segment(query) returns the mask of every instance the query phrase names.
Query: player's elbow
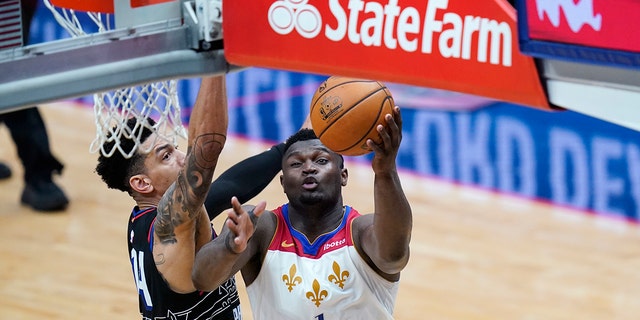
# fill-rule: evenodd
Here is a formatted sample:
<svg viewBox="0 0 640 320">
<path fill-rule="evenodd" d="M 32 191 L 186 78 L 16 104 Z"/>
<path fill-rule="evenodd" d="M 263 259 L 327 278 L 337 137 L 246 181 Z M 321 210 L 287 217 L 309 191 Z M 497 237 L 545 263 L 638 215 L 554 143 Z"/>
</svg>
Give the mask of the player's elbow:
<svg viewBox="0 0 640 320">
<path fill-rule="evenodd" d="M 395 274 L 401 272 L 407 265 L 409 260 L 410 252 L 409 247 L 407 247 L 406 250 L 402 250 L 390 252 L 386 254 L 380 256 L 380 258 L 376 264 L 379 269 L 385 273 L 390 274 Z"/>
<path fill-rule="evenodd" d="M 192 279 L 193 285 L 196 290 L 205 291 L 211 291 L 217 287 L 210 277 L 207 277 L 208 273 L 202 271 L 195 267 L 192 272 Z"/>
<path fill-rule="evenodd" d="M 210 291 L 218 287 L 222 281 L 218 282 L 216 278 L 217 273 L 213 272 L 210 272 L 204 263 L 202 257 L 199 258 L 196 254 L 196 260 L 193 267 L 191 277 L 192 283 L 196 290 L 205 291 Z"/>
</svg>

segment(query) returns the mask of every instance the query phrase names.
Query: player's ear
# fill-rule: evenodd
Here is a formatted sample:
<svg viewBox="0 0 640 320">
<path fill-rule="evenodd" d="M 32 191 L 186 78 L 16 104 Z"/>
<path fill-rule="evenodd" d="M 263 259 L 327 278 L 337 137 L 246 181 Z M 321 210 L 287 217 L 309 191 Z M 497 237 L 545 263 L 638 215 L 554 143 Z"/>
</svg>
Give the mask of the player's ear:
<svg viewBox="0 0 640 320">
<path fill-rule="evenodd" d="M 141 174 L 140 174 L 132 176 L 129 180 L 129 183 L 131 187 L 135 192 L 142 193 L 148 193 L 153 191 L 153 185 L 151 184 L 151 180 L 148 176 Z"/>
<path fill-rule="evenodd" d="M 346 186 L 347 185 L 348 177 L 348 170 L 345 168 L 343 168 L 341 172 L 341 184 L 342 186 Z"/>
</svg>

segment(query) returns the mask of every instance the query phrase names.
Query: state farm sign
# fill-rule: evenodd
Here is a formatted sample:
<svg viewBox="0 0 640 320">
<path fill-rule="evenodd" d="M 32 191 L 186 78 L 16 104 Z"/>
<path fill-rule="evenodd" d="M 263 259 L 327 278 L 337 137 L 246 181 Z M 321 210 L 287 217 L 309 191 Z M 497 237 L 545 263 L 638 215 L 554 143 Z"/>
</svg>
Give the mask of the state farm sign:
<svg viewBox="0 0 640 320">
<path fill-rule="evenodd" d="M 532 59 L 519 53 L 516 46 L 515 11 L 501 1 L 397 0 L 368 1 L 358 0 L 275 0 L 240 4 L 232 1 L 223 2 L 225 41 L 225 54 L 230 63 L 326 74 L 335 74 L 417 85 L 468 93 L 516 103 L 544 108 L 548 106 Z"/>
<path fill-rule="evenodd" d="M 436 17 L 436 11 L 446 9 L 448 0 L 432 0 L 425 4 L 423 10 L 409 6 L 403 8 L 399 7 L 396 0 L 391 0 L 383 7 L 379 2 L 366 2 L 359 0 L 350 0 L 347 8 L 343 8 L 338 0 L 329 0 L 330 18 L 336 22 L 335 27 L 329 24 L 324 26 L 324 35 L 327 39 L 337 42 L 346 40 L 353 44 L 361 44 L 365 46 L 383 46 L 389 49 L 400 49 L 407 52 L 433 53 L 434 47 L 433 39 L 438 38 L 435 51 L 444 57 L 469 60 L 473 57 L 478 62 L 487 62 L 487 56 L 491 56 L 490 63 L 511 66 L 512 50 L 512 32 L 509 24 L 487 18 L 470 16 L 462 17 L 454 13 L 449 13 L 440 20 Z M 268 20 L 273 30 L 280 34 L 288 34 L 294 29 L 303 37 L 311 39 L 317 37 L 323 27 L 320 12 L 313 5 L 302 2 L 295 3 L 290 0 L 280 0 L 273 3 L 269 9 Z M 360 15 L 366 16 L 366 12 L 379 12 L 379 14 L 359 21 Z M 443 32 L 443 26 L 448 24 L 458 27 Z M 474 45 L 474 33 L 478 34 L 478 45 Z M 471 48 L 477 48 L 477 55 L 471 52 Z M 422 16 L 423 11 L 425 20 L 421 20 Z"/>
</svg>

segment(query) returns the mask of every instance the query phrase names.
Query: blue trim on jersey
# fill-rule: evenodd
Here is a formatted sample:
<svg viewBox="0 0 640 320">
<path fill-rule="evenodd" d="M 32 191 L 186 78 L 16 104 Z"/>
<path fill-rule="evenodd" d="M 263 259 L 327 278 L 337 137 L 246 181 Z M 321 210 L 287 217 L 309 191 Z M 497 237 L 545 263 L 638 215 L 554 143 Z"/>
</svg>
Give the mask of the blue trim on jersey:
<svg viewBox="0 0 640 320">
<path fill-rule="evenodd" d="M 139 210 L 136 206 L 133 210 L 133 212 L 132 216 L 133 216 L 132 220 L 136 220 L 137 219 L 143 215 L 153 211 L 157 210 L 157 207 L 153 207 L 142 210 Z M 153 253 L 153 243 L 154 237 L 152 236 L 154 231 L 155 219 L 154 217 L 154 219 L 150 226 L 149 231 L 147 235 L 147 239 L 149 244 L 149 248 Z"/>
<path fill-rule="evenodd" d="M 149 248 L 152 253 L 153 251 L 153 246 L 154 238 L 153 236 L 154 232 L 155 218 L 154 218 L 149 229 L 148 238 Z"/>
<path fill-rule="evenodd" d="M 139 218 L 139 217 L 156 209 L 156 207 L 153 207 L 141 210 L 136 206 L 137 207 L 134 207 L 132 215 L 133 217 L 132 219 L 134 220 Z"/>
<path fill-rule="evenodd" d="M 294 229 L 290 221 L 288 214 L 288 204 L 282 205 L 282 213 L 287 225 L 290 232 L 293 237 L 299 240 L 302 245 L 304 253 L 310 255 L 316 255 L 321 247 L 339 231 L 343 229 L 346 225 L 347 219 L 351 211 L 351 207 L 345 205 L 345 210 L 343 218 L 340 226 L 331 232 L 322 235 L 317 238 L 314 243 L 310 243 L 306 236 L 302 233 Z"/>
</svg>

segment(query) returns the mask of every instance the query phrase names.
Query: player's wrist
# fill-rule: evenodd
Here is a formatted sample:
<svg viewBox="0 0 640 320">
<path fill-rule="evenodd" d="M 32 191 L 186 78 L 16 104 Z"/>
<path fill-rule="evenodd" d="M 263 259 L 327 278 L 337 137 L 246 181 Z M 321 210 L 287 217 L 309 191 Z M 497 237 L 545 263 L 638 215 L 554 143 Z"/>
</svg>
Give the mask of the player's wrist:
<svg viewBox="0 0 640 320">
<path fill-rule="evenodd" d="M 239 252 L 237 252 L 233 249 L 233 245 L 234 239 L 235 238 L 233 234 L 229 232 L 225 238 L 225 241 L 224 241 L 227 251 L 232 254 L 235 255 L 239 254 Z"/>
</svg>

